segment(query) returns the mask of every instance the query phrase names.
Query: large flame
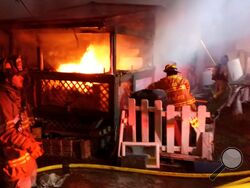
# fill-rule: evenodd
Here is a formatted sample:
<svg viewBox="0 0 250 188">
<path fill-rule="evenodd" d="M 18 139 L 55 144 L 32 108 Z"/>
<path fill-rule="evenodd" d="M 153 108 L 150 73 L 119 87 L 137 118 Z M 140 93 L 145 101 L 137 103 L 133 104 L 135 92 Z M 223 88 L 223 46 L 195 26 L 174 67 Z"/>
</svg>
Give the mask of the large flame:
<svg viewBox="0 0 250 188">
<path fill-rule="evenodd" d="M 73 72 L 90 74 L 93 73 L 104 73 L 108 71 L 109 71 L 110 66 L 109 63 L 110 61 L 109 60 L 108 49 L 109 51 L 108 47 L 98 47 L 98 49 L 96 48 L 92 45 L 90 45 L 87 49 L 85 53 L 83 55 L 80 61 L 80 63 L 71 63 L 61 64 L 57 70 L 59 72 Z"/>
</svg>

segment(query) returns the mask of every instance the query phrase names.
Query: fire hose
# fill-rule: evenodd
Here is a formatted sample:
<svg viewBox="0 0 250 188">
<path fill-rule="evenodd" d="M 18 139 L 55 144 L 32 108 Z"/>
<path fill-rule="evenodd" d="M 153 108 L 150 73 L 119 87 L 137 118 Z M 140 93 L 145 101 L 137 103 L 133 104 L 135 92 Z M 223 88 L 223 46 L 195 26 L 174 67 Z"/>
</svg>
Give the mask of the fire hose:
<svg viewBox="0 0 250 188">
<path fill-rule="evenodd" d="M 91 169 L 110 170 L 122 172 L 127 172 L 145 174 L 149 175 L 164 176 L 170 177 L 189 178 L 209 178 L 211 175 L 211 173 L 185 173 L 173 172 L 169 172 L 153 170 L 140 169 L 123 167 L 105 165 L 95 164 L 72 163 L 67 166 L 70 168 L 86 168 Z M 221 173 L 217 176 L 219 177 L 224 177 L 241 176 L 245 176 L 250 175 L 250 170 L 247 170 L 243 171 L 229 172 Z M 46 171 L 62 169 L 64 166 L 61 164 L 58 164 L 54 165 L 42 167 L 38 169 L 38 173 L 44 172 Z"/>
</svg>

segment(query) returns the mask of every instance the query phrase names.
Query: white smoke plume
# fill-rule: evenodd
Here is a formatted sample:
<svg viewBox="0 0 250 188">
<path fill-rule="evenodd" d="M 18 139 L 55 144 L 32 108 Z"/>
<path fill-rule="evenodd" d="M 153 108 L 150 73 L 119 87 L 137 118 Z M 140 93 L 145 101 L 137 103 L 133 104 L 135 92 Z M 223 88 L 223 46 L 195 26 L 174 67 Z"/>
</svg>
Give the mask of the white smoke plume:
<svg viewBox="0 0 250 188">
<path fill-rule="evenodd" d="M 171 5 L 166 6 L 165 12 L 160 12 L 157 19 L 154 46 L 154 62 L 157 68 L 156 70 L 160 73 L 155 75 L 163 75 L 162 70 L 165 64 L 166 64 L 170 61 L 175 61 L 179 67 L 185 66 L 197 60 L 196 57 L 202 54 L 208 57 L 204 49 L 201 44 L 201 39 L 204 43 L 217 63 L 219 58 L 230 50 L 234 50 L 235 47 L 238 41 L 250 35 L 250 27 L 248 26 L 250 22 L 250 1 L 226 0 L 190 0 L 186 1 L 182 0 L 176 0 L 178 1 L 173 1 Z"/>
</svg>

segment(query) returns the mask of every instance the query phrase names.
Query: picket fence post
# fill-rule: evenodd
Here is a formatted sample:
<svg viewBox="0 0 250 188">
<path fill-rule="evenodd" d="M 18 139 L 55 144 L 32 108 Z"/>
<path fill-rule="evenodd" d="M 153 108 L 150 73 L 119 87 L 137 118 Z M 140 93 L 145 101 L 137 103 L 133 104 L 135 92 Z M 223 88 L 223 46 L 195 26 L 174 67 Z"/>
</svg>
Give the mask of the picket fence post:
<svg viewBox="0 0 250 188">
<path fill-rule="evenodd" d="M 130 98 L 129 100 L 128 111 L 128 122 L 129 126 L 132 126 L 132 141 L 135 142 L 136 142 L 136 103 L 135 99 Z"/>
<path fill-rule="evenodd" d="M 159 143 L 161 147 L 162 143 L 162 101 L 160 100 L 156 100 L 154 104 L 155 104 L 154 117 L 155 133 L 155 142 Z"/>
<path fill-rule="evenodd" d="M 176 111 L 174 105 L 169 105 L 166 107 L 166 111 L 163 111 L 162 102 L 161 100 L 157 100 L 154 102 L 154 106 L 149 106 L 149 101 L 146 99 L 141 99 L 141 106 L 136 106 L 136 100 L 131 98 L 130 97 L 128 108 L 128 125 L 132 127 L 132 142 L 138 142 L 138 139 L 136 137 L 136 111 L 140 111 L 141 115 L 141 130 L 142 142 L 149 143 L 149 113 L 152 112 L 154 113 L 154 142 L 157 143 L 162 151 L 166 148 L 166 153 L 173 154 L 177 151 L 184 155 L 189 155 L 189 152 L 196 147 L 189 147 L 190 123 L 190 119 L 194 117 L 198 117 L 199 127 L 195 128 L 196 136 L 196 144 L 198 139 L 202 138 L 202 152 L 200 157 L 212 160 L 212 154 L 213 150 L 212 146 L 213 138 L 213 133 L 205 132 L 206 120 L 207 117 L 210 117 L 210 112 L 207 112 L 206 106 L 199 106 L 197 111 L 193 112 L 189 106 L 184 106 L 181 111 Z M 162 146 L 162 126 L 166 126 L 166 132 L 163 134 L 166 134 L 166 146 Z M 179 127 L 176 123 L 176 116 L 180 116 L 181 126 L 181 130 L 180 132 Z M 180 140 L 179 145 L 175 146 L 175 139 Z M 166 124 L 163 125 L 163 117 L 167 118 L 166 119 Z"/>
</svg>

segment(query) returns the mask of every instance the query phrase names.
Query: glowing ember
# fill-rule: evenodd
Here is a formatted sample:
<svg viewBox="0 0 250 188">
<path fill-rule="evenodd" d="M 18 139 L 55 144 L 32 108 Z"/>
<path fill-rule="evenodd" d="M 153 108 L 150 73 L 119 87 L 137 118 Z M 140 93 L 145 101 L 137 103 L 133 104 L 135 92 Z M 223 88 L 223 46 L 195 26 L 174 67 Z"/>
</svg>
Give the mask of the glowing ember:
<svg viewBox="0 0 250 188">
<path fill-rule="evenodd" d="M 49 89 L 57 89 L 66 88 L 68 90 L 77 91 L 81 93 L 88 94 L 92 94 L 93 92 L 93 87 L 95 83 L 88 82 L 76 81 L 69 81 L 61 80 L 63 81 L 55 80 L 48 80 L 46 81 L 47 83 L 49 82 L 50 84 L 46 86 L 48 90 Z M 44 87 L 45 88 L 45 84 Z"/>
<path fill-rule="evenodd" d="M 93 73 L 104 73 L 104 72 L 109 70 L 109 55 L 106 54 L 109 54 L 109 48 L 107 47 L 98 47 L 98 49 L 96 48 L 92 45 L 90 45 L 87 49 L 87 50 L 82 57 L 80 61 L 80 63 L 73 63 L 61 64 L 57 70 L 57 71 L 62 72 L 73 72 L 90 74 Z"/>
</svg>

